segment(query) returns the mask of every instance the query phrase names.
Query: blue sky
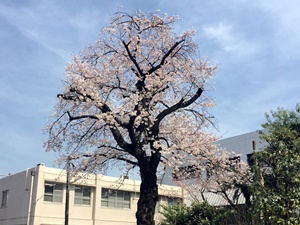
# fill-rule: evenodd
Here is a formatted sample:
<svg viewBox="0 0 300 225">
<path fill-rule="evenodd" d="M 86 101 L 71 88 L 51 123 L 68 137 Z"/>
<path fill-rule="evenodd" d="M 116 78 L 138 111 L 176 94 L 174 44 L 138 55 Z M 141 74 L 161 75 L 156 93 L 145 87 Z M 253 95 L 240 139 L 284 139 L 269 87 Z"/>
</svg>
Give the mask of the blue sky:
<svg viewBox="0 0 300 225">
<path fill-rule="evenodd" d="M 216 99 L 217 105 L 211 112 L 216 118 L 219 129 L 218 135 L 228 137 L 260 129 L 260 125 L 265 121 L 264 113 L 280 106 L 291 109 L 299 102 L 300 78 L 299 73 L 300 51 L 300 2 L 296 0 L 251 0 L 213 0 L 209 1 L 191 0 L 147 0 L 116 0 L 112 1 L 102 0 L 53 0 L 49 1 L 33 0 L 1 0 L 0 5 L 0 115 L 0 174 L 15 173 L 44 162 L 47 166 L 52 166 L 56 154 L 44 152 L 43 143 L 46 139 L 42 131 L 47 122 L 48 115 L 52 113 L 56 100 L 56 94 L 60 92 L 62 85 L 61 81 L 64 77 L 64 68 L 74 55 L 78 53 L 89 44 L 97 40 L 100 31 L 108 22 L 110 16 L 122 5 L 128 13 L 139 10 L 154 12 L 158 9 L 170 15 L 177 15 L 182 19 L 175 27 L 176 32 L 181 32 L 189 28 L 197 29 L 195 39 L 199 46 L 200 54 L 210 59 L 213 64 L 219 63 L 219 70 L 214 80 L 216 89 L 208 93 Z"/>
</svg>

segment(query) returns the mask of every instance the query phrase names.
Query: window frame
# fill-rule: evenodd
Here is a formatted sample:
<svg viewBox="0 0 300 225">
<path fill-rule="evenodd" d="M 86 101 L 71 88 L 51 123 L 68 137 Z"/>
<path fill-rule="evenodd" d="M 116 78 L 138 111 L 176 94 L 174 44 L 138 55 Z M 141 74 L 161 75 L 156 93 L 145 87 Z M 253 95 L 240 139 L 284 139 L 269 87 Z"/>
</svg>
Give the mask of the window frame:
<svg viewBox="0 0 300 225">
<path fill-rule="evenodd" d="M 122 209 L 129 210 L 131 209 L 131 192 L 122 190 L 111 189 L 107 188 L 102 188 L 101 191 L 101 207 L 106 208 Z"/>
<path fill-rule="evenodd" d="M 182 198 L 177 197 L 173 197 L 167 196 L 167 203 L 168 207 L 171 207 L 176 206 L 180 204 L 182 204 Z"/>
<path fill-rule="evenodd" d="M 44 186 L 44 202 L 51 203 L 61 203 L 62 205 L 63 200 L 64 184 L 60 183 L 57 183 L 49 181 L 45 181 Z M 51 188 L 52 188 L 52 192 L 46 190 L 47 186 Z"/>
<path fill-rule="evenodd" d="M 155 209 L 155 213 L 161 213 L 164 206 L 167 207 L 171 207 L 179 205 L 183 203 L 183 199 L 179 197 L 167 196 L 160 195 L 156 204 Z"/>
<path fill-rule="evenodd" d="M 2 191 L 1 206 L 2 207 L 7 207 L 8 197 L 9 190 L 5 190 L 3 191 Z"/>
<path fill-rule="evenodd" d="M 88 186 L 74 186 L 74 205 L 78 205 L 89 206 L 91 205 L 91 198 L 92 188 Z M 81 191 L 78 191 L 79 190 Z"/>
</svg>

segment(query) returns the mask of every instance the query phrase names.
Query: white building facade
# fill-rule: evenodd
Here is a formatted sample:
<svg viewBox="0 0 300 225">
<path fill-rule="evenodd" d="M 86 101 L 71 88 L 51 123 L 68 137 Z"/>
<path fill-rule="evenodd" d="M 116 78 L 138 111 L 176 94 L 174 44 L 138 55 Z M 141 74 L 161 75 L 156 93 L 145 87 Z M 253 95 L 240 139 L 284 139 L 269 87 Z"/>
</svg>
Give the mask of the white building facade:
<svg viewBox="0 0 300 225">
<path fill-rule="evenodd" d="M 42 164 L 40 164 L 35 167 L 19 173 L 0 179 L 0 195 L 1 199 L 0 216 L 0 225 L 51 225 L 64 224 L 65 215 L 66 193 L 66 171 L 47 167 Z M 125 179 L 121 181 L 117 178 L 100 175 L 89 175 L 89 176 L 71 183 L 69 191 L 69 225 L 131 225 L 136 224 L 135 214 L 137 210 L 137 202 L 139 198 L 140 181 Z M 184 192 L 180 187 L 167 185 L 159 185 L 159 195 L 160 197 L 155 218 L 158 223 L 162 216 L 159 212 L 161 205 L 173 204 L 184 199 Z"/>
<path fill-rule="evenodd" d="M 259 132 L 257 131 L 253 131 L 255 132 L 251 132 L 231 137 L 222 139 L 219 140 L 218 143 L 220 147 L 225 149 L 230 152 L 233 152 L 240 156 L 242 161 L 248 163 L 250 157 L 253 153 L 254 150 L 261 150 L 265 147 L 266 147 L 267 143 L 263 142 L 259 137 Z"/>
</svg>

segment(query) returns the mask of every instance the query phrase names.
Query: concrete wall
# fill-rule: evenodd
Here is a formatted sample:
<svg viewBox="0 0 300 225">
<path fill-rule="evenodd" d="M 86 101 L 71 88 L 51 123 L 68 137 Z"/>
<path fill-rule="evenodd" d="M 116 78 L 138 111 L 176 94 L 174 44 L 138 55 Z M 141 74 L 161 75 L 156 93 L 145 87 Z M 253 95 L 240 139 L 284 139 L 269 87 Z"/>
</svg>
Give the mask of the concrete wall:
<svg viewBox="0 0 300 225">
<path fill-rule="evenodd" d="M 253 153 L 253 142 L 254 140 L 256 146 L 256 150 L 261 150 L 266 144 L 259 139 L 259 135 L 257 131 L 253 131 L 255 132 L 252 132 L 236 136 L 219 140 L 218 143 L 221 147 L 226 149 L 227 151 L 234 152 L 241 155 L 241 157 L 242 161 L 247 162 L 247 154 L 249 154 Z"/>
<path fill-rule="evenodd" d="M 34 181 L 34 177 L 31 174 L 35 172 L 35 168 L 31 169 L 28 169 L 25 171 L 12 175 L 0 179 L 0 200 L 2 200 L 2 195 L 3 191 L 8 190 L 8 197 L 7 206 L 0 208 L 0 225 L 21 224 L 27 224 L 30 212 L 30 208 L 29 207 L 32 194 L 32 186 Z"/>
</svg>

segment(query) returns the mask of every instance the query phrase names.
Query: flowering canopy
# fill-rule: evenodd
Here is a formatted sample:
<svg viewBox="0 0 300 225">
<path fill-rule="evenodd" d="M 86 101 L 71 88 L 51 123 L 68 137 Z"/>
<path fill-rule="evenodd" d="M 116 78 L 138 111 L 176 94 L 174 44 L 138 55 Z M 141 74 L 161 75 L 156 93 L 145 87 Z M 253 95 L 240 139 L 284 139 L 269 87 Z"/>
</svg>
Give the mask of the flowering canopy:
<svg viewBox="0 0 300 225">
<path fill-rule="evenodd" d="M 66 67 L 67 78 L 64 82 L 64 92 L 58 95 L 59 99 L 55 113 L 48 128 L 50 136 L 46 144 L 47 150 L 62 151 L 74 158 L 89 155 L 89 159 L 83 160 L 80 166 L 90 170 L 105 168 L 105 164 L 111 159 L 122 160 L 132 165 L 138 164 L 137 158 L 149 156 L 154 153 L 160 153 L 161 162 L 171 166 L 183 164 L 189 155 L 210 157 L 215 155 L 215 148 L 212 144 L 216 139 L 212 134 L 206 133 L 208 124 L 205 112 L 206 107 L 213 107 L 213 102 L 203 95 L 203 91 L 210 86 L 209 82 L 217 68 L 210 66 L 208 61 L 197 58 L 197 46 L 193 40 L 194 30 L 189 30 L 179 35 L 175 35 L 172 31 L 172 24 L 179 18 L 166 15 L 153 14 L 146 14 L 139 12 L 132 16 L 125 13 L 116 13 L 111 22 L 102 32 L 102 37 L 94 44 L 89 46 Z"/>
</svg>

